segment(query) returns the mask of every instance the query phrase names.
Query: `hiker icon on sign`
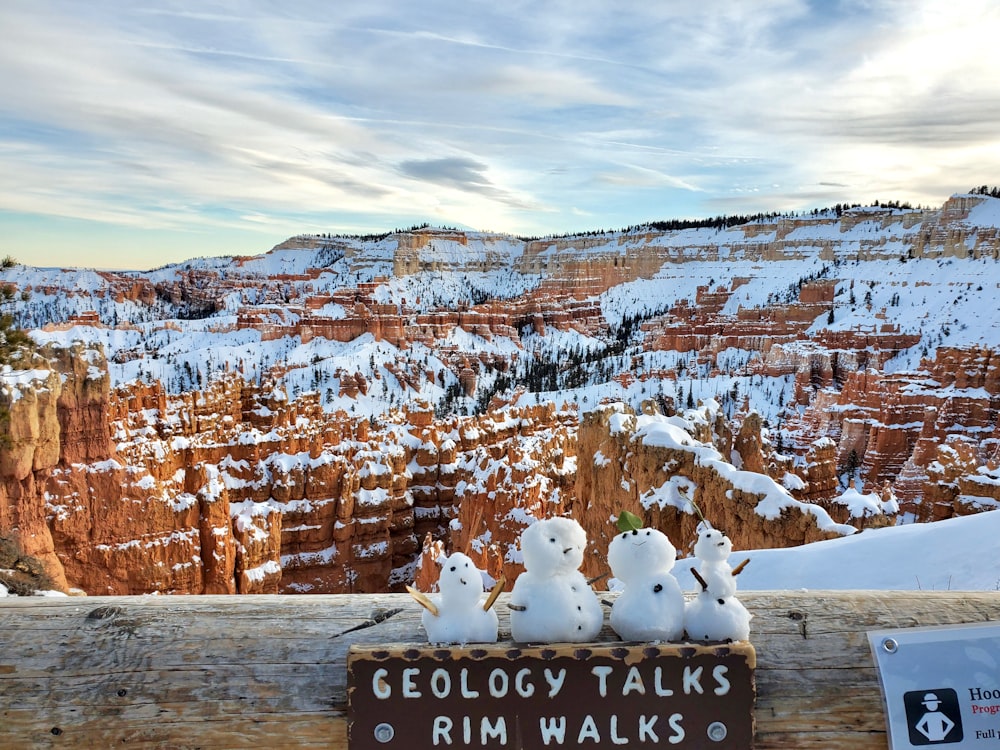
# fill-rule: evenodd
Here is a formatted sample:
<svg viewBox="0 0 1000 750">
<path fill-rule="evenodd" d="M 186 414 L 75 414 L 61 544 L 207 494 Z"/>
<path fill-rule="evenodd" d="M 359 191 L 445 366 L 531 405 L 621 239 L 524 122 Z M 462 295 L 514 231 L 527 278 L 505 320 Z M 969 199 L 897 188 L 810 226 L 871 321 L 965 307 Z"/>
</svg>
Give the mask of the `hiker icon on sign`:
<svg viewBox="0 0 1000 750">
<path fill-rule="evenodd" d="M 948 688 L 942 688 L 929 691 L 925 690 L 906 692 L 903 696 L 911 745 L 928 745 L 949 744 L 962 741 L 963 737 L 960 708 L 955 690 Z"/>
</svg>

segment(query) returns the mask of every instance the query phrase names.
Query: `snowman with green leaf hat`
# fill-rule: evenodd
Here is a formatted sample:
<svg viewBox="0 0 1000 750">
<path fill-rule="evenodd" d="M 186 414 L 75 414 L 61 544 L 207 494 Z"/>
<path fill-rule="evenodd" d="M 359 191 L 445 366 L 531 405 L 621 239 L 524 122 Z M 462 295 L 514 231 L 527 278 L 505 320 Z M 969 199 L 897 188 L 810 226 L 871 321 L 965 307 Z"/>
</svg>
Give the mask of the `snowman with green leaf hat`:
<svg viewBox="0 0 1000 750">
<path fill-rule="evenodd" d="M 608 559 L 614 578 L 625 586 L 613 604 L 610 616 L 610 624 L 617 634 L 625 641 L 676 641 L 681 638 L 684 628 L 684 595 L 672 572 L 676 559 L 676 549 L 667 536 L 656 528 L 644 528 L 640 518 L 627 511 L 622 511 L 617 520 L 619 532 L 609 544 Z"/>
</svg>

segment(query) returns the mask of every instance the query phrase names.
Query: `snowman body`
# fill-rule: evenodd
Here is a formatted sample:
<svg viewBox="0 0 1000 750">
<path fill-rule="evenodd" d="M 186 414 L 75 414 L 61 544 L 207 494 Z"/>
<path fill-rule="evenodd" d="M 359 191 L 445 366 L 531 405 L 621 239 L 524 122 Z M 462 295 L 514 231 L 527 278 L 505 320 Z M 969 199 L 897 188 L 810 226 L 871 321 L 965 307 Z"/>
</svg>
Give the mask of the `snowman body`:
<svg viewBox="0 0 1000 750">
<path fill-rule="evenodd" d="M 624 641 L 675 641 L 680 639 L 684 630 L 684 597 L 678 582 L 671 572 L 676 559 L 676 550 L 666 535 L 655 529 L 638 529 L 616 535 L 609 545 L 608 560 L 612 573 L 625 587 L 612 606 L 610 617 L 610 625 Z"/>
<path fill-rule="evenodd" d="M 714 596 L 707 591 L 703 591 L 687 604 L 685 611 L 685 628 L 689 639 L 703 641 L 740 641 L 749 639 L 751 615 L 736 597 L 723 598 Z"/>
<path fill-rule="evenodd" d="M 699 571 L 707 586 L 685 606 L 684 624 L 688 637 L 694 640 L 721 641 L 736 641 L 749 639 L 751 614 L 736 597 L 736 580 L 728 560 L 733 547 L 730 539 L 720 531 L 706 526 L 699 528 L 699 535 L 695 545 L 694 552 L 699 561 Z"/>
<path fill-rule="evenodd" d="M 572 519 L 557 517 L 535 522 L 521 534 L 521 546 L 525 570 L 516 580 L 509 599 L 512 640 L 523 643 L 540 642 L 582 642 L 594 640 L 603 625 L 603 614 L 599 600 L 580 571 L 586 544 L 586 535 L 580 524 Z"/>
<path fill-rule="evenodd" d="M 707 584 L 707 591 L 719 598 L 729 598 L 735 596 L 737 587 L 736 579 L 728 562 L 714 563 L 707 563 L 703 562 L 700 567 L 701 574 Z"/>
<path fill-rule="evenodd" d="M 498 616 L 492 608 L 484 610 L 484 591 L 482 575 L 471 559 L 463 553 L 457 552 L 440 560 L 442 568 L 438 584 L 440 593 L 429 597 L 438 609 L 437 615 L 426 609 L 422 612 L 421 621 L 431 644 L 455 643 L 460 644 L 479 642 L 496 642 L 498 634 Z"/>
</svg>

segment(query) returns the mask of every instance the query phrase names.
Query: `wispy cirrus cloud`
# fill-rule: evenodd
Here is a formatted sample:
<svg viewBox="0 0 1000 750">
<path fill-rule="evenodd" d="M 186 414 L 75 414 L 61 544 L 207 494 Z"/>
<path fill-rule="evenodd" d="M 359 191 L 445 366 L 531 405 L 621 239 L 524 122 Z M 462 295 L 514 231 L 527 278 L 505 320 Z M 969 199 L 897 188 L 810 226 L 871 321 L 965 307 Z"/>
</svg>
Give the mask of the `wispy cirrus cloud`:
<svg viewBox="0 0 1000 750">
<path fill-rule="evenodd" d="M 834 7 L 805 0 L 761 0 L 752 4 L 707 0 L 699 4 L 546 0 L 503 4 L 434 0 L 416 5 L 380 0 L 346 6 L 310 0 L 284 5 L 254 0 L 234 6 L 184 0 L 149 8 L 107 0 L 98 2 L 7 0 L 0 8 L 0 214 L 38 218 L 36 238 L 26 228 L 17 238 L 33 253 L 51 250 L 45 222 L 66 219 L 135 232 L 230 232 L 242 242 L 259 235 L 261 248 L 299 231 L 373 231 L 423 220 L 535 234 L 583 229 L 581 218 L 602 226 L 622 226 L 653 218 L 796 208 L 878 198 L 937 203 L 951 192 L 993 180 L 1000 168 L 1000 95 L 990 59 L 1000 28 L 1000 9 L 991 0 L 959 0 L 945 5 L 929 0 L 845 0 Z M 88 237 L 81 228 L 73 259 L 86 258 Z M 191 255 L 212 253 L 210 246 L 191 246 Z"/>
</svg>

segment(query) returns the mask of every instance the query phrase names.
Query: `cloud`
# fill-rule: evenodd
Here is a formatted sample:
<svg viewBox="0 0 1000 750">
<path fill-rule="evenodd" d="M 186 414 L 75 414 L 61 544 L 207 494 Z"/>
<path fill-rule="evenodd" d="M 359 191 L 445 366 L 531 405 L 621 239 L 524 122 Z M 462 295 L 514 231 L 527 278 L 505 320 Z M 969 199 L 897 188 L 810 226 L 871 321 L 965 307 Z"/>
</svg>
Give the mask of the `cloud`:
<svg viewBox="0 0 1000 750">
<path fill-rule="evenodd" d="M 399 172 L 406 177 L 465 192 L 478 194 L 515 208 L 532 208 L 533 203 L 493 184 L 487 176 L 488 166 L 469 157 L 444 157 L 435 159 L 409 160 L 400 163 Z"/>
<path fill-rule="evenodd" d="M 486 165 L 468 158 L 456 157 L 446 157 L 444 158 L 406 161 L 400 164 L 400 171 L 405 175 L 416 179 L 462 189 L 489 190 L 493 189 L 484 174 L 487 169 Z"/>
<path fill-rule="evenodd" d="M 990 0 L 957 0 L 946 5 L 930 0 L 845 0 L 831 13 L 827 5 L 803 0 L 762 0 L 750 4 L 708 0 L 700 4 L 548 0 L 497 5 L 438 0 L 412 5 L 386 0 L 336 5 L 310 0 L 279 6 L 264 0 L 215 7 L 184 0 L 156 9 L 110 3 L 10 0 L 0 5 L 0 211 L 41 216 L 87 218 L 114 226 L 184 229 L 203 226 L 249 230 L 319 221 L 326 231 L 376 231 L 422 219 L 530 234 L 573 231 L 581 215 L 612 227 L 657 217 L 796 208 L 875 198 L 939 204 L 950 192 L 991 181 L 1000 170 L 1000 93 L 990 59 L 1000 28 L 1000 9 Z"/>
<path fill-rule="evenodd" d="M 517 99 L 530 101 L 538 108 L 550 108 L 574 105 L 628 107 L 635 105 L 635 101 L 621 92 L 602 85 L 591 78 L 576 71 L 558 70 L 548 70 L 513 64 L 467 80 L 466 85 L 506 99 Z"/>
<path fill-rule="evenodd" d="M 623 187 L 652 188 L 668 186 L 694 192 L 701 192 L 701 189 L 684 178 L 651 169 L 633 166 L 626 166 L 620 170 L 598 174 L 597 179 L 609 185 Z"/>
</svg>

